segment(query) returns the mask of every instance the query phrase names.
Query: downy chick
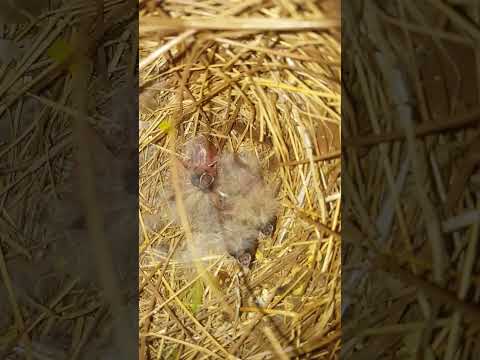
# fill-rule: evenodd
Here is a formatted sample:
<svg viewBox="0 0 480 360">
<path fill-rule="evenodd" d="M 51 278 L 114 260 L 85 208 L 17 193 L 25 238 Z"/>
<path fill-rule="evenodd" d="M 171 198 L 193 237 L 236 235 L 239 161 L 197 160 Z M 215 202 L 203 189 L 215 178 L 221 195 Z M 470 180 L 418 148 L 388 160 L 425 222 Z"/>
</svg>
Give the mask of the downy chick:
<svg viewBox="0 0 480 360">
<path fill-rule="evenodd" d="M 219 225 L 215 215 L 217 211 L 215 201 L 212 201 L 213 197 L 213 190 L 215 187 L 217 151 L 204 135 L 199 135 L 184 145 L 184 151 L 187 160 L 174 160 L 178 171 L 178 176 L 180 191 L 185 208 L 188 220 L 193 232 L 202 231 L 208 228 L 213 231 L 218 231 Z M 178 224 L 180 221 L 176 201 L 174 188 L 172 183 L 173 179 L 169 178 L 170 187 L 167 191 L 167 200 L 174 219 Z"/>
<path fill-rule="evenodd" d="M 225 153 L 219 159 L 217 165 L 218 169 L 217 190 L 222 198 L 222 217 L 223 239 L 226 251 L 232 256 L 236 258 L 244 268 L 248 268 L 254 257 L 258 244 L 258 240 L 260 233 L 267 235 L 273 233 L 276 213 L 278 209 L 278 204 L 275 197 L 275 191 L 263 180 L 260 164 L 254 154 L 250 153 L 237 154 Z"/>
</svg>

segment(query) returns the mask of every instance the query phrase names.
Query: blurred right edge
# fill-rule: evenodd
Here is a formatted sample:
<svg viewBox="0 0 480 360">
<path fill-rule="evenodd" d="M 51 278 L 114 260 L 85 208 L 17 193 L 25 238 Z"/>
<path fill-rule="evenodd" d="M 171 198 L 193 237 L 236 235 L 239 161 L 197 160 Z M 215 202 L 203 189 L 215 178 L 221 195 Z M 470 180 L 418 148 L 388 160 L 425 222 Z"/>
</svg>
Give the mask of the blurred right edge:
<svg viewBox="0 0 480 360">
<path fill-rule="evenodd" d="M 343 185 L 342 272 L 342 359 L 478 359 L 480 352 L 480 259 L 479 254 L 480 126 L 480 3 L 455 1 L 343 1 L 342 8 L 342 177 Z"/>
</svg>

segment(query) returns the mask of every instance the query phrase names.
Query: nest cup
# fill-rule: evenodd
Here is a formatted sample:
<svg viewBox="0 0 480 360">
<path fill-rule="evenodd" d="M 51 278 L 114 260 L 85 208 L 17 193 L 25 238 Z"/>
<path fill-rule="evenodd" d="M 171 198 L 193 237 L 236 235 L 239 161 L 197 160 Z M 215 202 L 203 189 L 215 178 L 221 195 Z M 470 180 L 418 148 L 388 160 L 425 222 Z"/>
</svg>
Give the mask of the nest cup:
<svg viewBox="0 0 480 360">
<path fill-rule="evenodd" d="M 196 352 L 216 358 L 280 358 L 325 352 L 335 355 L 339 348 L 340 316 L 340 55 L 338 27 L 322 28 L 322 19 L 333 17 L 332 2 L 307 2 L 301 6 L 288 0 L 284 6 L 243 5 L 239 2 L 222 7 L 201 1 L 189 6 L 167 1 L 158 9 L 143 10 L 140 16 L 141 93 L 140 98 L 140 278 L 140 352 L 146 355 L 171 354 L 191 355 Z M 251 271 L 243 278 L 239 277 L 235 261 L 226 254 L 203 255 L 201 269 L 209 274 L 208 279 L 194 271 L 190 258 L 182 257 L 189 237 L 187 228 L 170 222 L 161 199 L 170 185 L 171 161 L 182 155 L 181 146 L 198 134 L 207 134 L 214 144 L 224 152 L 252 153 L 259 160 L 265 181 L 276 186 L 279 208 L 274 234 L 260 238 Z M 160 18 L 166 19 L 169 29 L 152 30 Z M 259 19 L 270 25 L 276 18 L 278 29 L 266 29 Z M 144 61 L 160 49 L 158 56 L 148 64 Z M 154 285 L 164 300 L 160 300 L 150 290 Z M 183 337 L 184 326 L 189 328 L 189 336 Z M 235 29 L 228 21 L 235 16 Z M 152 217 L 156 220 L 155 227 L 148 223 Z M 143 336 L 160 332 L 160 337 Z M 307 21 L 318 26 L 306 27 Z"/>
</svg>

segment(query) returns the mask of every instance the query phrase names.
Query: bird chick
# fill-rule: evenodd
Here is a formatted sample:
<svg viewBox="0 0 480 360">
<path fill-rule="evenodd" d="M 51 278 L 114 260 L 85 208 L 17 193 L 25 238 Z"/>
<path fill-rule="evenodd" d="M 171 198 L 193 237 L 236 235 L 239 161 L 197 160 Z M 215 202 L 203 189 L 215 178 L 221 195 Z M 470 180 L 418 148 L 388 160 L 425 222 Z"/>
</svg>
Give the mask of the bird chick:
<svg viewBox="0 0 480 360">
<path fill-rule="evenodd" d="M 183 166 L 187 169 L 191 171 L 190 180 L 193 185 L 206 192 L 213 188 L 215 179 L 217 172 L 216 166 L 217 160 L 217 151 L 213 144 L 204 136 L 201 135 L 196 137 L 188 143 L 187 143 L 185 148 L 186 152 L 187 160 L 183 162 Z"/>
<path fill-rule="evenodd" d="M 254 154 L 231 154 L 227 153 L 222 156 L 219 161 L 218 189 L 225 198 L 224 202 L 226 203 L 224 211 L 232 216 L 235 215 L 235 219 L 241 223 L 249 226 L 267 235 L 273 231 L 272 224 L 275 220 L 275 214 L 278 208 L 274 189 L 265 182 L 262 175 L 260 164 Z"/>
<path fill-rule="evenodd" d="M 194 232 L 208 228 L 213 230 L 218 229 L 219 224 L 215 216 L 216 212 L 216 202 L 211 200 L 214 198 L 213 192 L 217 172 L 216 165 L 216 159 L 217 155 L 216 150 L 204 135 L 200 135 L 185 144 L 184 149 L 186 160 L 173 160 L 178 172 L 178 178 L 181 196 L 185 208 L 188 221 Z M 167 199 L 175 221 L 180 224 L 176 197 L 171 176 L 169 180 L 171 186 L 167 191 Z"/>
<path fill-rule="evenodd" d="M 258 244 L 258 238 L 261 233 L 268 235 L 274 232 L 275 216 L 278 209 L 278 204 L 275 198 L 275 191 L 263 180 L 260 164 L 254 154 L 250 153 L 237 154 L 225 153 L 218 160 L 218 171 L 217 188 L 223 202 L 222 215 L 225 248 L 229 254 L 237 259 L 243 267 L 248 267 L 253 258 Z"/>
</svg>

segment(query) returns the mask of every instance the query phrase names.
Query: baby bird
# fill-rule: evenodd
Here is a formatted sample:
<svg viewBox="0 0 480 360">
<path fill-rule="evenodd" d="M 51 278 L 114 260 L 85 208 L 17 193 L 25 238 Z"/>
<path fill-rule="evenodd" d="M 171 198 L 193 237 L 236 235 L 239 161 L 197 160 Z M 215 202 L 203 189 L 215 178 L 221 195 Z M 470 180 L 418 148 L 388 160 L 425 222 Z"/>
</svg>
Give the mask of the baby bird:
<svg viewBox="0 0 480 360">
<path fill-rule="evenodd" d="M 260 164 L 255 155 L 251 153 L 238 154 L 224 153 L 218 161 L 218 170 L 217 189 L 222 198 L 223 205 L 221 215 L 223 223 L 223 239 L 226 251 L 238 260 L 243 267 L 249 267 L 257 248 L 259 234 L 270 235 L 274 232 L 275 217 L 278 207 L 273 188 L 266 184 L 262 176 Z"/>
<path fill-rule="evenodd" d="M 188 143 L 187 142 L 186 149 L 187 161 L 183 162 L 183 166 L 187 169 L 191 171 L 190 178 L 191 184 L 197 187 L 204 192 L 206 192 L 212 189 L 214 185 L 214 181 L 217 173 L 216 167 L 217 159 L 217 151 L 213 144 L 204 136 L 200 135 Z"/>
<path fill-rule="evenodd" d="M 260 164 L 254 154 L 247 153 L 241 154 L 234 154 L 227 152 L 219 155 L 211 143 L 202 135 L 185 144 L 186 161 L 177 161 L 181 193 L 188 219 L 194 236 L 194 246 L 201 251 L 210 250 L 225 251 L 238 260 L 243 268 L 248 268 L 255 254 L 260 233 L 268 235 L 273 232 L 276 214 L 278 206 L 273 189 L 263 179 Z M 174 193 L 170 190 L 168 198 L 170 208 L 176 213 L 176 202 Z M 179 222 L 178 215 L 174 215 L 174 219 Z"/>
<path fill-rule="evenodd" d="M 204 135 L 200 135 L 185 144 L 184 149 L 186 160 L 173 160 L 178 172 L 178 178 L 181 196 L 186 210 L 189 223 L 194 232 L 199 231 L 208 227 L 214 230 L 218 230 L 218 222 L 215 217 L 216 211 L 214 203 L 211 199 L 215 182 L 216 172 L 216 150 Z M 167 191 L 167 201 L 174 219 L 178 224 L 180 222 L 175 193 L 173 186 L 173 178 L 170 178 L 170 187 Z"/>
</svg>

